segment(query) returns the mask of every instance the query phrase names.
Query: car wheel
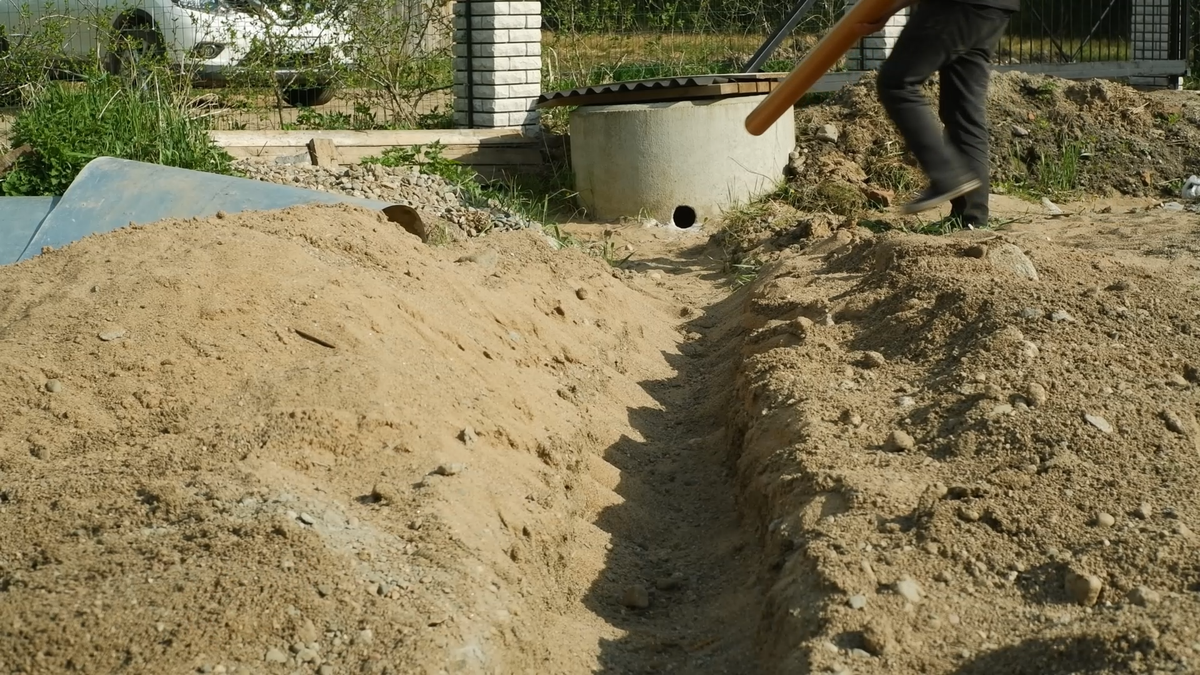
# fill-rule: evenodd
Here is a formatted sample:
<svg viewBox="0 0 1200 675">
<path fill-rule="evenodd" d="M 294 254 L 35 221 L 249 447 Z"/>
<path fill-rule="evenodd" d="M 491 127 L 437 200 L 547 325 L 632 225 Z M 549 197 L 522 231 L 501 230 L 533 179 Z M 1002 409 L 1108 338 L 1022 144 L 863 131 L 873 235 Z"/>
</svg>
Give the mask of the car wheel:
<svg viewBox="0 0 1200 675">
<path fill-rule="evenodd" d="M 327 104 L 334 98 L 335 90 L 331 87 L 307 87 L 286 89 L 282 92 L 284 100 L 293 107 L 313 107 Z"/>
<path fill-rule="evenodd" d="M 116 36 L 114 45 L 110 53 L 110 71 L 114 74 L 124 77 L 135 85 L 144 85 L 151 76 L 151 72 L 154 66 L 166 54 L 162 37 L 154 28 L 143 25 L 133 25 L 121 29 Z"/>
</svg>

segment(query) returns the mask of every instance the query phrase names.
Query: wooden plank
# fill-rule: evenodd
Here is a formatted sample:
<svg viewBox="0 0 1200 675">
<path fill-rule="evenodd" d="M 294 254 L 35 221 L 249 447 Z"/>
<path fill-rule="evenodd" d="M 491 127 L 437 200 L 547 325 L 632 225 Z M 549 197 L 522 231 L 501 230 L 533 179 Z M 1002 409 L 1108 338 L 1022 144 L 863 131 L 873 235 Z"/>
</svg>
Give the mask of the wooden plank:
<svg viewBox="0 0 1200 675">
<path fill-rule="evenodd" d="M 542 155 L 537 147 L 497 147 L 447 146 L 443 151 L 442 156 L 469 165 L 542 165 Z M 234 158 L 255 158 L 272 160 L 277 157 L 296 156 L 308 157 L 308 150 L 291 147 L 272 146 L 266 147 L 247 147 L 231 146 L 223 149 Z M 368 157 L 381 155 L 392 146 L 338 147 L 338 159 L 343 164 L 359 163 Z M 301 163 L 307 164 L 307 160 Z"/>
<path fill-rule="evenodd" d="M 208 132 L 216 145 L 223 147 L 286 147 L 299 148 L 306 147 L 311 138 L 328 139 L 340 148 L 357 147 L 383 147 L 427 145 L 437 142 L 447 146 L 460 145 L 519 145 L 536 144 L 536 140 L 522 135 L 512 129 L 457 129 L 453 130 L 373 131 L 335 131 L 215 130 Z"/>
<path fill-rule="evenodd" d="M 29 144 L 25 144 L 7 152 L 7 153 L 0 157 L 0 176 L 6 174 L 9 170 L 22 156 L 32 153 L 32 148 Z"/>
</svg>

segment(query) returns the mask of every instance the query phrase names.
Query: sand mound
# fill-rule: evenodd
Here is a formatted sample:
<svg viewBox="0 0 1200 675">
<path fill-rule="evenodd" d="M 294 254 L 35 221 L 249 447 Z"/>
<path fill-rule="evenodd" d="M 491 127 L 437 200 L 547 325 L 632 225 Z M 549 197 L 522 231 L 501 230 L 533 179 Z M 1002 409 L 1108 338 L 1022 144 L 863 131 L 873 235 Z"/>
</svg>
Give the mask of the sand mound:
<svg viewBox="0 0 1200 675">
<path fill-rule="evenodd" d="M 603 566 L 606 535 L 576 515 L 615 501 L 613 493 L 577 475 L 592 451 L 628 433 L 626 408 L 655 405 L 632 378 L 671 373 L 660 355 L 677 341 L 676 319 L 615 279 L 607 265 L 576 251 L 555 252 L 540 233 L 516 232 L 449 249 L 431 249 L 371 212 L 338 206 L 131 227 L 0 269 L 0 667 L 4 672 L 391 672 L 541 672 L 543 666 L 580 673 L 594 661 L 595 640 L 578 639 L 570 611 Z"/>
<path fill-rule="evenodd" d="M 1080 252 L 1043 242 L 1020 245 L 994 234 L 939 238 L 843 231 L 777 257 L 753 287 L 743 318 L 748 332 L 737 390 L 744 403 L 734 432 L 740 485 L 748 510 L 763 524 L 772 650 L 785 672 L 978 673 L 1183 672 L 1193 667 L 1199 645 L 1200 425 L 1200 292 L 1190 271 L 1174 267 L 1152 273 L 1102 253 Z"/>
<path fill-rule="evenodd" d="M 1184 178 L 1200 169 L 1200 158 L 1194 150 L 1200 142 L 1200 108 L 1192 99 L 1173 92 L 1143 94 L 1127 86 L 1103 80 L 1071 81 L 1034 74 L 1011 72 L 994 75 L 987 109 L 992 131 L 992 179 L 997 189 L 1061 196 L 1080 192 L 1100 196 L 1121 194 L 1135 196 L 1176 194 Z M 902 197 L 922 187 L 923 179 L 879 103 L 872 74 L 822 103 L 801 108 L 797 113 L 799 157 L 793 182 L 813 205 L 846 212 L 880 203 L 877 190 L 892 191 Z M 818 130 L 830 123 L 839 131 L 836 144 L 817 137 Z M 937 100 L 937 83 L 927 87 L 932 102 Z"/>
</svg>

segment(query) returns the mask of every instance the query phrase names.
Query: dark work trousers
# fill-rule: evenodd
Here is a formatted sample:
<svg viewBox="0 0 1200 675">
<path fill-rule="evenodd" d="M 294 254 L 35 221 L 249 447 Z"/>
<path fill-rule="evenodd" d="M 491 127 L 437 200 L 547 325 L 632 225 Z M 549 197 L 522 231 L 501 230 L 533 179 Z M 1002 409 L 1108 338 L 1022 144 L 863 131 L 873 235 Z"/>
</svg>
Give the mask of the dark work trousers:
<svg viewBox="0 0 1200 675">
<path fill-rule="evenodd" d="M 989 136 L 986 117 L 986 100 L 990 73 L 989 64 L 994 51 L 1008 24 L 1010 13 L 1000 9 L 970 4 L 959 0 L 921 0 L 911 13 L 888 58 L 881 67 L 877 81 L 880 100 L 937 193 L 951 190 L 972 177 L 982 179 L 983 186 L 951 202 L 952 215 L 973 226 L 985 225 L 988 217 L 989 175 Z M 934 72 L 940 73 L 939 116 L 944 126 L 944 134 L 931 112 L 921 88 Z"/>
</svg>

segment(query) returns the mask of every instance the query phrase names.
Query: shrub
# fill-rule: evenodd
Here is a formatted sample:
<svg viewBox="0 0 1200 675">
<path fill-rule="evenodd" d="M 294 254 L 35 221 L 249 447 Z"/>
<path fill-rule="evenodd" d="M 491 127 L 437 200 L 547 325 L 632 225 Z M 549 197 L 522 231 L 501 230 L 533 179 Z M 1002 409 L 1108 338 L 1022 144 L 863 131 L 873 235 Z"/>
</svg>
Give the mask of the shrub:
<svg viewBox="0 0 1200 675">
<path fill-rule="evenodd" d="M 35 152 L 22 158 L 5 178 L 2 186 L 4 194 L 35 196 L 61 195 L 88 162 L 102 155 L 222 174 L 231 174 L 231 157 L 212 143 L 203 121 L 190 117 L 183 101 L 174 99 L 153 86 L 129 88 L 108 77 L 98 76 L 78 86 L 56 82 L 45 87 L 17 117 L 12 128 L 12 146 L 29 144 Z"/>
</svg>

